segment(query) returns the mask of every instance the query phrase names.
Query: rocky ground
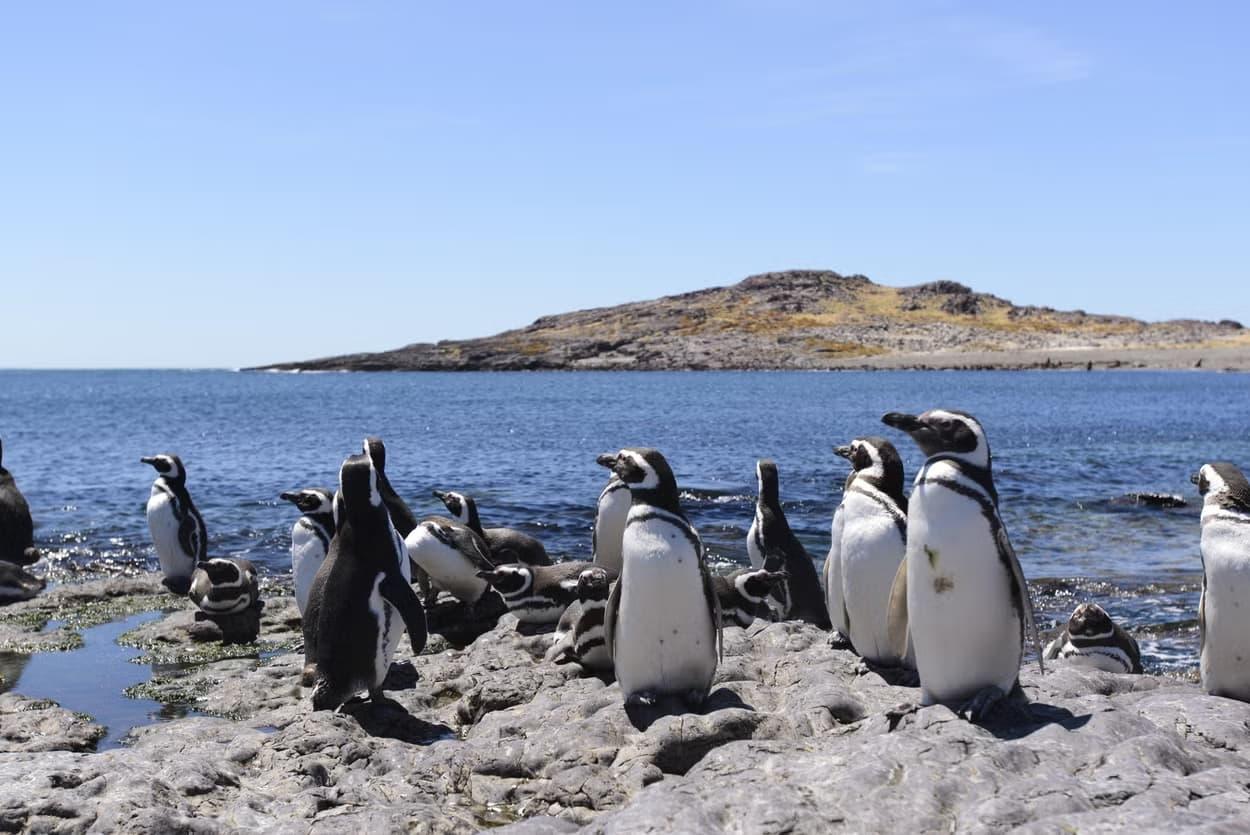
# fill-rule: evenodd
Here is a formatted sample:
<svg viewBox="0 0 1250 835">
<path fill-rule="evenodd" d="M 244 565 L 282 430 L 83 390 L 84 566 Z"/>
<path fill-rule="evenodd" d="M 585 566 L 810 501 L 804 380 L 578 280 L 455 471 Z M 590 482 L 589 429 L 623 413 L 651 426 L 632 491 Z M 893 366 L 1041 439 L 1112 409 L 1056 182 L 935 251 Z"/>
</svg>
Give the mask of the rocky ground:
<svg viewBox="0 0 1250 835">
<path fill-rule="evenodd" d="M 138 729 L 125 747 L 95 753 L 103 729 L 84 716 L 13 694 L 0 696 L 0 831 L 78 832 L 361 831 L 467 832 L 506 824 L 515 832 L 821 832 L 840 827 L 852 831 L 1084 831 L 1197 827 L 1236 832 L 1250 813 L 1250 705 L 1204 695 L 1194 685 L 1166 678 L 1028 669 L 1022 677 L 1028 705 L 1006 710 L 985 726 L 970 724 L 943 706 L 907 711 L 918 693 L 889 671 L 872 671 L 807 624 L 762 624 L 726 630 L 725 654 L 707 710 L 697 715 L 626 712 L 615 683 L 541 661 L 550 636 L 523 633 L 510 615 L 465 648 L 434 635 L 425 654 L 413 659 L 404 646 L 387 683 L 388 702 L 352 704 L 338 714 L 310 711 L 308 690 L 299 687 L 298 616 L 290 597 L 267 601 L 260 645 L 223 652 L 186 604 L 122 637 L 166 671 L 142 688 L 144 696 L 189 705 L 200 715 Z M 79 608 L 92 615 L 168 605 L 152 595 L 154 579 L 140 578 L 69 586 L 0 612 L 0 646 L 59 642 L 39 635 L 49 612 Z"/>
</svg>

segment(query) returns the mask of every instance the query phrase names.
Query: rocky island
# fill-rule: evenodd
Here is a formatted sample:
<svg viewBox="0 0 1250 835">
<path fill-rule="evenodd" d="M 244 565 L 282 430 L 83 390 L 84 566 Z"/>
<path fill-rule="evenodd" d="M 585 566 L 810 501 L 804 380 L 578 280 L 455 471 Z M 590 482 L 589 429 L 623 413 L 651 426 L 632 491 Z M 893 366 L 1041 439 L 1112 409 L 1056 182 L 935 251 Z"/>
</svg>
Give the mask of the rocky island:
<svg viewBox="0 0 1250 835">
<path fill-rule="evenodd" d="M 274 593 L 265 608 L 259 642 L 223 649 L 186 601 L 163 595 L 155 575 L 68 584 L 0 612 L 0 649 L 73 651 L 76 628 L 140 609 L 164 613 L 120 637 L 158 671 L 135 693 L 194 713 L 137 729 L 122 747 L 94 750 L 106 731 L 89 716 L 14 694 L 0 695 L 0 832 L 471 832 L 497 825 L 516 833 L 656 833 L 882 831 L 1053 831 L 1154 830 L 1205 827 L 1228 832 L 1243 826 L 1250 803 L 1250 704 L 1204 695 L 1195 684 L 1172 678 L 1028 667 L 1021 678 L 1029 702 L 978 726 L 940 706 L 911 710 L 919 691 L 888 670 L 871 669 L 815 628 L 795 621 L 726 628 L 725 653 L 706 709 L 701 714 L 649 715 L 627 712 L 615 682 L 541 660 L 551 636 L 526 632 L 509 615 L 479 636 L 434 636 L 418 658 L 403 644 L 386 684 L 387 700 L 314 713 L 300 683 L 299 618 L 293 599 Z"/>
<path fill-rule="evenodd" d="M 755 275 L 731 285 L 616 306 L 542 317 L 526 327 L 483 338 L 412 344 L 395 350 L 268 365 L 261 370 L 300 371 L 356 370 L 365 371 L 799 369 L 946 368 L 1073 368 L 1116 367 L 1250 369 L 1250 332 L 1234 321 L 1173 320 L 1153 323 L 1124 317 L 1019 305 L 952 281 L 938 281 L 907 287 L 883 286 L 861 275 L 844 276 L 830 271 L 796 270 Z"/>
</svg>

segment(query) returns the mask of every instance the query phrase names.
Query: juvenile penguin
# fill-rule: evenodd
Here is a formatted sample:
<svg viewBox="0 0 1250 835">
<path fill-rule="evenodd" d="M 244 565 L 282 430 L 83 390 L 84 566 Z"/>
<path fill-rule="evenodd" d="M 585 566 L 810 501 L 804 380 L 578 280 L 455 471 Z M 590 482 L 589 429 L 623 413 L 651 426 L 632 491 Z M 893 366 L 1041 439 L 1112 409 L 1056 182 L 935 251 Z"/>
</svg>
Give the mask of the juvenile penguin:
<svg viewBox="0 0 1250 835">
<path fill-rule="evenodd" d="M 1063 631 L 1047 645 L 1043 655 L 1047 659 L 1061 659 L 1072 665 L 1117 673 L 1139 674 L 1143 672 L 1138 644 L 1135 639 L 1111 619 L 1110 615 L 1096 603 L 1082 603 L 1075 609 Z"/>
<path fill-rule="evenodd" d="M 0 561 L 0 606 L 31 599 L 44 589 L 46 584 L 44 580 L 29 573 L 22 567 L 7 561 Z"/>
<path fill-rule="evenodd" d="M 508 608 L 520 622 L 536 624 L 556 623 L 564 612 L 578 597 L 577 591 L 580 574 L 591 565 L 587 562 L 573 561 L 549 566 L 531 566 L 520 563 L 509 564 L 478 572 L 478 576 L 485 580 L 500 594 Z M 614 572 L 610 579 L 615 579 Z"/>
<path fill-rule="evenodd" d="M 296 602 L 302 617 L 305 611 L 313 580 L 327 553 L 335 531 L 333 508 L 333 492 L 320 488 L 308 488 L 280 494 L 280 498 L 293 503 L 302 513 L 292 527 L 290 550 Z"/>
<path fill-rule="evenodd" d="M 789 576 L 780 589 L 786 618 L 807 621 L 823 629 L 830 629 L 831 623 L 814 564 L 801 543 L 791 530 L 780 503 L 778 471 L 774 461 L 764 459 L 757 462 L 758 497 L 755 516 L 747 536 L 748 554 L 753 567 L 786 572 Z"/>
<path fill-rule="evenodd" d="M 595 520 L 592 532 L 592 563 L 619 573 L 621 566 L 621 543 L 631 503 L 629 487 L 613 472 L 598 499 Z M 615 466 L 616 454 L 607 453 L 598 456 L 596 460 L 598 464 L 611 470 Z"/>
<path fill-rule="evenodd" d="M 558 628 L 556 641 L 546 655 L 546 660 L 558 663 L 577 662 L 585 669 L 593 671 L 611 670 L 613 665 L 606 646 L 604 629 L 605 610 L 611 587 L 608 570 L 594 565 L 579 572 L 577 584 L 578 601 L 570 606 L 561 618 L 562 631 Z"/>
<path fill-rule="evenodd" d="M 967 413 L 936 409 L 917 416 L 892 412 L 882 417 L 883 423 L 908 433 L 928 458 L 916 478 L 908 509 L 907 580 L 907 612 L 921 689 L 921 706 L 940 702 L 960 706 L 974 719 L 982 717 L 1017 685 L 1026 637 L 1034 642 L 1042 666 L 1028 587 L 998 512 L 998 496 L 993 483 L 991 450 L 980 422 Z"/>
<path fill-rule="evenodd" d="M 259 600 L 257 574 L 254 566 L 249 560 L 241 559 L 212 558 L 198 564 L 192 576 L 188 595 L 200 610 L 211 616 L 237 614 L 254 606 Z"/>
<path fill-rule="evenodd" d="M 153 484 L 146 509 L 148 523 L 163 574 L 162 583 L 175 594 L 186 595 L 190 587 L 191 577 L 198 563 L 207 559 L 207 539 L 204 521 L 192 501 L 186 487 L 186 471 L 178 455 L 162 454 L 139 459 L 157 470 L 158 475 Z"/>
<path fill-rule="evenodd" d="M 377 474 L 368 455 L 349 456 L 340 469 L 338 530 L 313 585 L 304 624 L 306 660 L 312 662 L 314 710 L 338 708 L 357 692 L 367 690 L 372 699 L 378 699 L 402 632 L 407 631 L 414 655 L 421 653 L 427 638 L 425 614 L 416 594 L 399 570 L 405 555 L 397 545 L 397 535 L 378 486 Z"/>
<path fill-rule="evenodd" d="M 605 615 L 605 638 L 626 704 L 652 703 L 662 695 L 678 696 L 692 709 L 700 707 L 707 698 L 721 652 L 721 614 L 699 537 L 681 510 L 675 478 L 667 461 L 656 449 L 629 448 L 620 450 L 612 469 L 631 491 L 631 504 L 622 541 L 622 571 L 610 595 Z"/>
<path fill-rule="evenodd" d="M 786 576 L 784 572 L 775 572 L 764 569 L 744 568 L 727 575 L 714 575 L 712 579 L 720 606 L 723 626 L 737 625 L 744 628 L 751 625 L 756 618 L 771 619 L 772 606 L 776 605 L 773 593 L 776 588 L 785 582 Z"/>
<path fill-rule="evenodd" d="M 473 530 L 484 539 L 489 547 L 492 561 L 498 564 L 520 563 L 537 566 L 550 566 L 552 562 L 541 542 L 533 537 L 514 529 L 501 527 L 483 528 L 474 499 L 458 492 L 434 490 L 433 495 L 441 500 L 453 518 Z"/>
<path fill-rule="evenodd" d="M 40 558 L 40 552 L 33 546 L 33 524 L 28 504 L 11 474 L 3 465 L 3 446 L 0 442 L 0 562 L 12 563 L 20 566 L 32 564 Z"/>
<path fill-rule="evenodd" d="M 1203 688 L 1210 694 L 1250 702 L 1250 485 L 1241 471 L 1233 464 L 1226 462 L 1207 463 L 1192 478 L 1203 498 L 1201 521 L 1201 550 L 1203 570 L 1203 588 L 1199 604 L 1199 618 L 1201 633 L 1200 673 Z"/>
<path fill-rule="evenodd" d="M 907 661 L 891 643 L 889 632 L 889 605 L 891 589 L 906 552 L 907 534 L 907 500 L 904 494 L 904 473 L 901 458 L 891 442 L 878 437 L 863 437 L 836 449 L 836 454 L 848 460 L 853 468 L 837 512 L 839 519 L 830 553 L 837 563 L 842 588 L 836 589 L 833 579 L 827 576 L 827 598 L 832 613 L 835 605 L 841 604 L 853 647 L 865 660 L 880 664 L 896 664 Z"/>
</svg>

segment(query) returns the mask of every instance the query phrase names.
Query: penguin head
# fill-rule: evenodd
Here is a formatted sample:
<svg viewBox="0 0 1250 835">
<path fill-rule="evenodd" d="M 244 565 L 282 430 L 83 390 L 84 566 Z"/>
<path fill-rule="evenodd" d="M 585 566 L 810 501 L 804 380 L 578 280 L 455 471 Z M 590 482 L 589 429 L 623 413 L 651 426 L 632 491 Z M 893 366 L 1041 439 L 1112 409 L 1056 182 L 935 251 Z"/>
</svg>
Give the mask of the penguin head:
<svg viewBox="0 0 1250 835">
<path fill-rule="evenodd" d="M 284 492 L 279 495 L 281 499 L 291 502 L 304 514 L 310 515 L 331 513 L 333 509 L 333 495 L 330 491 L 319 488 L 307 488 L 296 491 Z"/>
<path fill-rule="evenodd" d="M 606 453 L 596 456 L 596 462 L 598 465 L 608 469 L 610 471 L 609 484 L 622 482 L 619 476 L 615 471 L 615 467 L 617 458 L 617 453 Z"/>
<path fill-rule="evenodd" d="M 473 500 L 460 493 L 452 491 L 443 491 L 435 489 L 431 493 L 444 504 L 448 511 L 455 519 L 463 524 L 468 524 L 470 520 L 470 508 Z"/>
<path fill-rule="evenodd" d="M 944 454 L 983 468 L 989 468 L 991 459 L 990 450 L 983 428 L 976 418 L 966 413 L 955 410 L 941 409 L 932 409 L 918 416 L 895 412 L 888 413 L 882 417 L 882 422 L 909 434 L 926 456 Z"/>
<path fill-rule="evenodd" d="M 172 454 L 160 454 L 155 456 L 143 457 L 139 460 L 155 468 L 162 478 L 176 481 L 185 480 L 185 469 L 179 457 Z"/>
<path fill-rule="evenodd" d="M 1070 636 L 1088 639 L 1101 638 L 1107 638 L 1114 634 L 1114 625 L 1110 616 L 1102 607 L 1095 603 L 1082 603 L 1075 609 L 1068 622 L 1068 632 Z"/>
<path fill-rule="evenodd" d="M 374 436 L 368 436 L 363 440 L 362 447 L 362 453 L 370 458 L 376 471 L 383 473 L 385 472 L 386 459 L 386 450 L 384 442 L 381 438 Z"/>
<path fill-rule="evenodd" d="M 759 502 L 775 506 L 779 501 L 779 480 L 778 469 L 774 461 L 770 459 L 759 459 L 756 466 Z"/>
<path fill-rule="evenodd" d="M 606 601 L 609 595 L 610 583 L 607 572 L 602 568 L 597 566 L 593 566 L 584 570 L 578 575 L 577 592 L 579 600 L 584 603 L 590 601 Z"/>
<path fill-rule="evenodd" d="M 656 490 L 668 485 L 675 485 L 675 478 L 666 460 L 659 451 L 651 448 L 624 448 L 617 453 L 611 465 L 613 473 L 629 486 L 631 490 Z"/>
<path fill-rule="evenodd" d="M 1206 503 L 1211 503 L 1244 513 L 1250 513 L 1250 484 L 1239 468 L 1231 462 L 1221 461 L 1206 464 L 1191 477 L 1191 482 L 1197 486 L 1199 494 L 1203 496 Z"/>
<path fill-rule="evenodd" d="M 901 497 L 904 489 L 904 472 L 901 458 L 894 445 L 884 438 L 873 436 L 855 438 L 849 445 L 836 447 L 834 451 L 839 456 L 845 458 L 851 463 L 855 477 L 862 477 L 876 483 L 885 492 L 892 497 Z"/>
<path fill-rule="evenodd" d="M 735 588 L 742 598 L 754 604 L 772 603 L 772 591 L 789 578 L 785 571 L 769 571 L 765 569 L 758 569 L 739 573 L 733 580 Z"/>
<path fill-rule="evenodd" d="M 477 576 L 487 582 L 500 593 L 511 596 L 523 592 L 532 586 L 533 580 L 533 572 L 529 567 L 523 564 L 498 565 L 494 569 L 478 571 Z"/>
<path fill-rule="evenodd" d="M 202 570 L 208 577 L 214 586 L 227 585 L 234 585 L 241 582 L 244 568 L 233 560 L 221 558 L 213 558 L 197 564 L 197 569 Z"/>
<path fill-rule="evenodd" d="M 334 499 L 336 523 L 341 524 L 345 521 L 360 522 L 368 520 L 377 515 L 379 510 L 385 514 L 382 497 L 378 487 L 378 478 L 377 473 L 369 456 L 362 454 L 350 456 L 344 461 L 340 469 L 340 485 L 338 493 Z"/>
</svg>

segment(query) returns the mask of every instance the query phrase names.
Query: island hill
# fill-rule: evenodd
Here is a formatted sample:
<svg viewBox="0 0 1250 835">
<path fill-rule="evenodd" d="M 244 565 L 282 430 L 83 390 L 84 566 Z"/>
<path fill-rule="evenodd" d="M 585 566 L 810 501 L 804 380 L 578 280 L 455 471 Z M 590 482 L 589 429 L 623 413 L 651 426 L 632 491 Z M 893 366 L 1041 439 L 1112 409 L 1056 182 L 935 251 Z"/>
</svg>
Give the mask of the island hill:
<svg viewBox="0 0 1250 835">
<path fill-rule="evenodd" d="M 1174 320 L 1150 323 L 1126 317 L 1018 305 L 949 280 L 904 287 L 882 286 L 861 275 L 844 276 L 831 271 L 796 270 L 751 276 L 736 284 L 616 306 L 545 316 L 525 327 L 482 338 L 414 344 L 384 352 L 355 354 L 265 366 L 263 370 L 650 370 L 897 368 L 1170 367 L 1250 369 L 1250 333 L 1235 321 Z"/>
</svg>

